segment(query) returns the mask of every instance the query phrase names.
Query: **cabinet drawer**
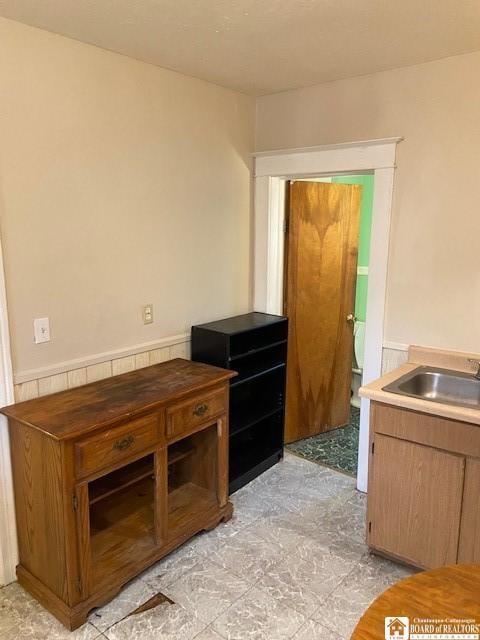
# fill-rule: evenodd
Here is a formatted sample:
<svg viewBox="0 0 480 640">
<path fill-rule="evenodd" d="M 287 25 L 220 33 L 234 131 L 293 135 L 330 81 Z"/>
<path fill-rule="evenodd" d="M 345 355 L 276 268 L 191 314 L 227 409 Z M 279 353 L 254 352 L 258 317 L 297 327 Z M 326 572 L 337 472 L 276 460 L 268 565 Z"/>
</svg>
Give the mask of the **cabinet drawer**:
<svg viewBox="0 0 480 640">
<path fill-rule="evenodd" d="M 150 414 L 113 427 L 99 434 L 75 443 L 76 477 L 83 477 L 123 460 L 154 445 L 160 440 L 160 414 Z"/>
<path fill-rule="evenodd" d="M 199 395 L 186 402 L 171 407 L 167 409 L 167 438 L 174 438 L 179 435 L 194 431 L 199 426 L 208 422 L 208 420 L 217 416 L 226 411 L 227 404 L 226 397 L 226 391 L 223 389 L 218 389 L 212 392 Z"/>
<path fill-rule="evenodd" d="M 462 455 L 480 458 L 480 430 L 478 426 L 449 419 L 383 404 L 376 402 L 372 402 L 370 416 L 374 432 L 410 441 Z"/>
</svg>

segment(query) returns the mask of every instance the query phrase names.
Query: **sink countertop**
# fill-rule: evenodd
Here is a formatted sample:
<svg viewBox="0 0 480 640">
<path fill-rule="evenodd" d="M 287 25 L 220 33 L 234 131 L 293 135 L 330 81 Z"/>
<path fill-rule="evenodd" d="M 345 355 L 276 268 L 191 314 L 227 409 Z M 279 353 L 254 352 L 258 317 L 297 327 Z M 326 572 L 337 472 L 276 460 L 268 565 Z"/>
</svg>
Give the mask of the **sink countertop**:
<svg viewBox="0 0 480 640">
<path fill-rule="evenodd" d="M 438 350 L 423 347 L 411 346 L 409 350 L 409 361 L 394 370 L 383 375 L 374 381 L 360 388 L 358 395 L 379 402 L 429 414 L 478 425 L 480 425 L 480 410 L 466 407 L 430 401 L 402 395 L 382 390 L 384 387 L 421 366 L 432 366 L 464 372 L 472 373 L 472 367 L 468 362 L 468 358 L 480 359 L 478 354 Z"/>
</svg>

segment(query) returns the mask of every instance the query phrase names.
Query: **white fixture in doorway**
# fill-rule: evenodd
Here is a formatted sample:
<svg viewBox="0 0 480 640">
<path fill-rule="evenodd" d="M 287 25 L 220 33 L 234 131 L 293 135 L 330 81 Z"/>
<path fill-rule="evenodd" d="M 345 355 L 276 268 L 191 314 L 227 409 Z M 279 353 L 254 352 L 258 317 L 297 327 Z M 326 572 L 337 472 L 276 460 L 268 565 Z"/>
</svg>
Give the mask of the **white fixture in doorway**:
<svg viewBox="0 0 480 640">
<path fill-rule="evenodd" d="M 281 314 L 283 310 L 283 272 L 285 187 L 286 181 L 292 179 L 371 172 L 374 176 L 373 207 L 367 300 L 363 384 L 381 376 L 388 252 L 396 146 L 403 138 L 386 139 L 255 153 L 255 225 L 254 306 L 255 310 Z M 357 482 L 358 489 L 365 492 L 367 488 L 368 466 L 368 444 L 369 400 L 361 399 L 359 452 Z"/>
<path fill-rule="evenodd" d="M 354 327 L 354 334 L 353 338 L 354 342 L 354 356 L 352 370 L 352 383 L 351 388 L 352 390 L 351 405 L 358 408 L 360 407 L 360 400 L 358 393 L 360 387 L 362 383 L 364 363 L 365 343 L 365 333 L 366 323 L 363 321 L 355 320 Z"/>
</svg>

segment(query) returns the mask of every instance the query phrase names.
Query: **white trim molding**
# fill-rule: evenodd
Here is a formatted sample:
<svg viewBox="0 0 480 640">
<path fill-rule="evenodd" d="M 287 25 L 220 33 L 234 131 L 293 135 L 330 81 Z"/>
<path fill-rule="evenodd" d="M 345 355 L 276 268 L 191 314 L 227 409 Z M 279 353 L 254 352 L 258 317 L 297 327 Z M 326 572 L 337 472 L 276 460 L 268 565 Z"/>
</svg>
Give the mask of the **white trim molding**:
<svg viewBox="0 0 480 640">
<path fill-rule="evenodd" d="M 408 351 L 409 349 L 409 345 L 405 343 L 400 343 L 389 341 L 384 341 L 383 344 L 384 349 L 386 349 L 398 351 Z"/>
<path fill-rule="evenodd" d="M 271 241 L 267 244 L 266 261 L 266 301 L 265 312 L 270 313 L 281 313 L 283 302 L 283 266 L 284 252 L 283 248 L 284 236 L 285 214 L 284 208 L 286 188 L 286 182 L 269 176 L 267 186 L 267 198 L 266 205 L 268 209 L 267 224 L 267 235 Z M 255 310 L 257 301 L 255 297 Z"/>
<path fill-rule="evenodd" d="M 254 158 L 269 157 L 277 155 L 288 155 L 297 153 L 301 154 L 319 151 L 350 149 L 360 147 L 377 147 L 381 145 L 394 143 L 395 144 L 403 140 L 403 137 L 390 137 L 384 138 L 336 143 L 321 145 L 307 146 L 309 147 L 284 148 L 280 149 L 253 152 L 252 155 Z"/>
<path fill-rule="evenodd" d="M 15 569 L 18 559 L 17 539 L 10 452 L 7 420 L 4 416 L 0 416 L 0 585 L 7 584 L 15 580 Z M 0 248 L 0 405 L 4 406 L 13 402 L 14 394 L 7 305 L 2 253 Z"/>
<path fill-rule="evenodd" d="M 350 172 L 356 173 L 384 168 L 393 168 L 395 164 L 396 145 L 403 138 L 391 138 L 311 147 L 261 152 L 254 154 L 255 160 L 255 177 L 270 176 L 297 177 L 317 176 L 328 173 L 330 177 L 335 174 Z"/>
<path fill-rule="evenodd" d="M 374 173 L 374 187 L 370 261 L 368 270 L 369 282 L 367 297 L 365 356 L 363 383 L 367 383 L 380 376 L 382 371 L 384 320 L 391 211 L 396 148 L 402 137 L 385 139 L 255 153 L 255 237 L 254 300 L 255 310 L 273 313 L 283 313 L 283 282 L 285 198 L 285 184 L 287 180 L 311 177 L 331 176 L 337 174 Z M 357 484 L 360 491 L 367 491 L 368 462 L 369 400 L 361 399 L 359 458 Z"/>
</svg>

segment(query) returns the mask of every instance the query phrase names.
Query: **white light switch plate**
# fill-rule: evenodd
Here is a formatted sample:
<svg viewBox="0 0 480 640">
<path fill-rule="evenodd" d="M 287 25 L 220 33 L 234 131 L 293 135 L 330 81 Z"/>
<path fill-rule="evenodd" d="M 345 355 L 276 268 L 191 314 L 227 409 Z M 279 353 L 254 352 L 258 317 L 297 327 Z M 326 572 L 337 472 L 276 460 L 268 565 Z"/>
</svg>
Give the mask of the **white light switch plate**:
<svg viewBox="0 0 480 640">
<path fill-rule="evenodd" d="M 34 319 L 34 339 L 36 344 L 42 343 L 50 341 L 50 335 L 49 318 L 47 317 L 45 318 L 40 318 Z"/>
</svg>

